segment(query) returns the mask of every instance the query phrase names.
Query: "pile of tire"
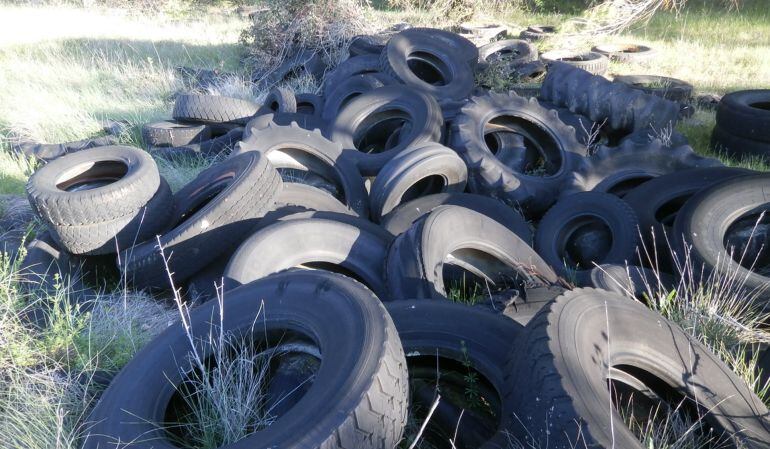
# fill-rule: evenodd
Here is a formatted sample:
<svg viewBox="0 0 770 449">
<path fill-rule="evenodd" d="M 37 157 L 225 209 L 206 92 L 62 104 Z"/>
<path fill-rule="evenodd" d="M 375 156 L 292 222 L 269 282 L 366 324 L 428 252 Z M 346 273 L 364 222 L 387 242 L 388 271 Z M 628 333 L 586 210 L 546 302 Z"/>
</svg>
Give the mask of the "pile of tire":
<svg viewBox="0 0 770 449">
<path fill-rule="evenodd" d="M 68 154 L 38 169 L 27 186 L 30 203 L 63 253 L 85 258 L 111 253 L 129 286 L 154 292 L 172 291 L 194 307 L 185 321 L 170 327 L 141 351 L 111 382 L 90 415 L 85 449 L 119 444 L 135 448 L 171 446 L 172 436 L 162 424 L 179 420 L 179 393 L 197 367 L 187 364 L 191 340 L 200 359 L 211 360 L 220 330 L 274 352 L 264 400 L 273 424 L 249 434 L 239 445 L 265 447 L 393 448 L 403 440 L 405 429 L 432 413 L 424 438 L 443 448 L 507 448 L 513 438 L 528 447 L 644 447 L 622 417 L 619 404 L 631 401 L 640 419 L 661 408 L 699 419 L 712 437 L 729 439 L 736 447 L 765 448 L 770 438 L 768 410 L 745 383 L 705 347 L 636 299 L 650 281 L 668 288 L 682 276 L 672 268 L 686 252 L 700 273 L 725 269 L 721 254 L 740 244 L 764 263 L 763 247 L 745 228 L 769 207 L 770 176 L 721 166 L 718 161 L 696 155 L 682 138 L 662 140 L 648 136 L 659 126 L 670 126 L 678 116 L 666 99 L 599 79 L 580 69 L 553 63 L 538 100 L 477 89 L 472 73 L 480 66 L 479 49 L 460 36 L 439 30 L 410 28 L 394 34 L 380 47 L 366 45 L 327 76 L 322 95 L 301 97 L 283 88 L 274 88 L 263 105 L 209 96 L 179 95 L 171 124 L 145 127 L 151 151 L 113 145 Z M 173 195 L 149 154 L 200 150 L 212 128 L 238 130 L 235 147 Z M 675 235 L 673 256 L 652 266 L 639 259 L 641 243 L 659 244 L 660 229 Z M 591 129 L 601 120 L 609 123 L 606 139 L 590 156 L 588 136 L 580 137 L 576 127 Z M 769 281 L 759 265 L 731 262 L 759 290 Z M 480 302 L 475 305 L 452 302 L 457 295 Z"/>
<path fill-rule="evenodd" d="M 745 90 L 730 93 L 724 96 L 718 104 L 716 118 L 716 124 L 712 136 L 712 146 L 716 151 L 720 151 L 738 159 L 749 158 L 758 158 L 762 160 L 770 160 L 770 90 Z"/>
</svg>

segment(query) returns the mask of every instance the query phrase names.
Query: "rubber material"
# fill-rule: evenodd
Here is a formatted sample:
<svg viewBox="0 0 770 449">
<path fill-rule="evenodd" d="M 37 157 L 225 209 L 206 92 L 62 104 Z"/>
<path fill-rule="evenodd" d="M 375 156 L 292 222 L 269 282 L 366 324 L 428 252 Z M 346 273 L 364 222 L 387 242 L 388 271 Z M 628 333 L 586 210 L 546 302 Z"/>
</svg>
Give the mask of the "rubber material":
<svg viewBox="0 0 770 449">
<path fill-rule="evenodd" d="M 382 218 L 380 225 L 395 236 L 407 231 L 414 223 L 440 206 L 451 205 L 466 208 L 482 214 L 494 220 L 507 228 L 528 244 L 532 244 L 532 232 L 528 223 L 520 213 L 499 200 L 485 196 L 466 193 L 441 193 L 421 197 L 400 205 Z"/>
<path fill-rule="evenodd" d="M 142 138 L 143 142 L 146 146 L 163 147 L 171 147 L 182 146 L 194 143 L 198 143 L 211 139 L 211 128 L 204 124 L 191 124 L 175 121 L 159 121 L 142 125 Z"/>
<path fill-rule="evenodd" d="M 341 201 L 361 216 L 368 216 L 368 199 L 363 179 L 354 166 L 344 158 L 341 145 L 330 141 L 322 136 L 320 130 L 310 131 L 300 128 L 295 122 L 288 126 L 280 126 L 266 119 L 264 123 L 249 122 L 250 136 L 239 143 L 233 152 L 233 156 L 253 151 L 261 153 L 269 159 L 272 166 L 279 170 L 288 169 L 293 171 L 281 173 L 285 182 L 299 182 L 326 187 Z M 303 180 L 294 178 L 295 171 L 299 172 L 298 176 L 304 176 Z"/>
<path fill-rule="evenodd" d="M 222 317 L 218 302 L 212 301 L 193 310 L 189 318 L 191 332 L 198 337 L 197 352 L 205 359 L 214 352 L 221 320 L 223 331 L 230 335 L 249 335 L 258 341 L 268 335 L 282 335 L 288 331 L 299 334 L 321 349 L 321 360 L 312 385 L 298 403 L 268 427 L 237 441 L 236 446 L 257 447 L 310 447 L 322 449 L 392 449 L 400 440 L 406 421 L 408 398 L 408 382 L 406 362 L 397 332 L 386 310 L 369 291 L 359 284 L 334 274 L 313 272 L 289 272 L 232 291 L 222 306 Z M 131 442 L 130 446 L 137 449 L 170 449 L 176 447 L 156 424 L 165 421 L 164 413 L 176 389 L 184 379 L 183 370 L 190 351 L 189 341 L 181 323 L 177 322 L 140 351 L 113 380 L 88 418 L 89 426 L 83 449 L 109 448 L 115 440 Z M 258 306 L 261 298 L 264 308 Z"/>
<path fill-rule="evenodd" d="M 401 85 L 383 87 L 361 94 L 349 102 L 339 113 L 329 127 L 329 133 L 334 141 L 343 145 L 345 159 L 355 162 L 364 177 L 376 175 L 385 163 L 405 148 L 421 142 L 438 142 L 441 137 L 443 121 L 440 107 L 432 97 Z M 389 143 L 378 134 L 383 133 L 389 137 L 393 137 L 395 129 L 387 133 L 377 127 L 392 127 L 402 129 L 398 133 L 396 142 Z M 366 152 L 368 148 L 358 147 L 371 143 L 375 152 Z"/>
<path fill-rule="evenodd" d="M 184 94 L 177 96 L 172 114 L 175 120 L 208 122 L 219 123 L 231 123 L 244 124 L 258 111 L 258 105 L 250 101 L 221 96 L 205 95 Z"/>
<path fill-rule="evenodd" d="M 444 281 L 443 269 L 445 264 L 459 266 L 486 280 L 492 286 L 504 281 L 523 278 L 533 284 L 554 283 L 558 280 L 551 267 L 541 259 L 529 245 L 507 229 L 490 218 L 468 209 L 455 206 L 443 206 L 433 211 L 423 220 L 416 223 L 409 230 L 397 237 L 389 250 L 386 265 L 386 278 L 391 298 L 426 298 L 441 299 L 447 296 Z"/>
<path fill-rule="evenodd" d="M 149 154 L 136 148 L 121 146 L 107 146 L 80 151 L 55 160 L 41 167 L 30 177 L 26 188 L 28 197 L 35 213 L 45 222 L 54 225 L 85 225 L 123 218 L 133 213 L 146 204 L 160 187 L 160 177 L 155 162 Z M 66 191 L 91 181 L 109 182 L 105 185 L 73 191 Z"/>
<path fill-rule="evenodd" d="M 637 245 L 639 240 L 638 221 L 634 212 L 624 201 L 611 194 L 599 192 L 582 192 L 565 197 L 554 205 L 542 218 L 535 234 L 535 248 L 539 255 L 562 276 L 570 277 L 574 270 L 579 282 L 582 275 L 596 264 L 625 264 L 635 259 Z"/>
<path fill-rule="evenodd" d="M 506 384 L 509 388 L 505 403 L 513 406 L 508 412 L 514 419 L 514 436 L 528 447 L 564 448 L 580 447 L 640 449 L 644 447 L 625 425 L 623 419 L 613 406 L 607 378 L 648 388 L 657 396 L 672 391 L 696 401 L 708 428 L 724 429 L 737 440 L 737 446 L 757 449 L 770 447 L 770 426 L 766 419 L 768 410 L 745 383 L 711 352 L 676 326 L 641 304 L 614 293 L 592 289 L 577 289 L 562 295 L 533 319 L 508 359 Z"/>
<path fill-rule="evenodd" d="M 467 164 L 469 172 L 469 186 L 472 191 L 496 197 L 513 206 L 520 207 L 529 215 L 540 214 L 554 202 L 562 186 L 587 153 L 587 148 L 576 141 L 575 130 L 558 119 L 557 113 L 541 106 L 536 99 L 526 99 L 513 94 L 491 94 L 481 97 L 473 97 L 453 124 L 450 147 L 457 151 Z M 546 174 L 542 176 L 531 175 L 507 165 L 493 154 L 485 140 L 486 134 L 497 121 L 515 133 L 523 135 L 528 146 L 545 159 Z"/>
<path fill-rule="evenodd" d="M 388 300 L 382 273 L 388 245 L 391 239 L 386 233 L 370 233 L 362 226 L 356 225 L 353 217 L 347 216 L 347 222 L 326 218 L 320 218 L 320 214 L 313 214 L 314 218 L 282 220 L 259 230 L 241 244 L 231 258 L 224 273 L 226 291 L 280 271 L 295 267 L 315 268 L 347 274 L 369 287 L 382 300 Z"/>
<path fill-rule="evenodd" d="M 645 145 L 639 145 L 631 141 L 625 142 L 619 147 L 614 148 L 601 146 L 591 158 L 584 161 L 583 165 L 574 173 L 570 182 L 565 185 L 563 196 L 579 191 L 595 191 L 612 193 L 622 196 L 635 187 L 653 178 L 687 169 L 710 167 L 719 167 L 723 165 L 718 159 L 704 157 L 696 154 L 690 146 L 681 146 L 674 148 L 667 148 L 657 139 Z"/>
<path fill-rule="evenodd" d="M 156 240 L 151 240 L 120 253 L 121 269 L 136 288 L 166 289 L 170 287 L 166 264 L 158 246 L 162 248 L 175 282 L 180 283 L 185 280 L 222 254 L 235 247 L 254 226 L 257 219 L 273 208 L 274 200 L 281 191 L 282 182 L 278 173 L 264 156 L 257 152 L 248 153 L 230 158 L 203 171 L 191 182 L 174 195 L 173 227 Z"/>
<path fill-rule="evenodd" d="M 424 195 L 448 192 L 462 192 L 465 188 L 467 177 L 467 169 L 464 162 L 454 151 L 437 143 L 423 143 L 407 149 L 397 155 L 386 164 L 378 174 L 370 190 L 371 216 L 375 222 L 380 222 L 383 216 L 391 211 L 401 203 Z"/>
</svg>

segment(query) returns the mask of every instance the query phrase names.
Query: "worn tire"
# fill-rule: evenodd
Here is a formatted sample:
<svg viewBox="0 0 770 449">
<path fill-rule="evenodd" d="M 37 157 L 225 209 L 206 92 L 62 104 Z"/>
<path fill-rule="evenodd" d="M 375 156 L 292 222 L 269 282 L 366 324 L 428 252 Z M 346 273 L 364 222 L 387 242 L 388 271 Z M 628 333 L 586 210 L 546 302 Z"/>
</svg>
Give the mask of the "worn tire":
<svg viewBox="0 0 770 449">
<path fill-rule="evenodd" d="M 362 216 L 368 216 L 368 198 L 363 179 L 354 165 L 344 158 L 342 146 L 323 137 L 320 130 L 310 131 L 300 128 L 295 122 L 288 126 L 280 126 L 271 121 L 266 120 L 261 129 L 257 123 L 252 122 L 250 128 L 250 136 L 239 143 L 233 152 L 234 156 L 248 152 L 258 152 L 266 156 L 273 166 L 280 171 L 286 170 L 295 170 L 307 175 L 305 179 L 297 182 L 305 182 L 311 185 L 315 183 L 331 190 L 335 197 Z M 282 173 L 285 182 L 292 182 L 290 171 L 288 175 Z"/>
<path fill-rule="evenodd" d="M 587 148 L 576 140 L 575 130 L 559 120 L 556 112 L 543 107 L 534 99 L 526 99 L 513 94 L 491 94 L 481 97 L 473 97 L 453 124 L 450 146 L 459 153 L 469 167 L 469 188 L 475 192 L 488 194 L 498 198 L 513 206 L 521 207 L 527 214 L 536 215 L 542 212 L 555 201 L 558 192 L 587 153 Z M 485 136 L 492 121 L 502 119 L 510 130 L 526 137 L 526 142 L 546 161 L 548 173 L 544 176 L 534 176 L 518 171 L 499 160 L 486 143 Z M 541 143 L 544 136 L 549 140 Z"/>
<path fill-rule="evenodd" d="M 440 206 L 452 205 L 466 208 L 482 214 L 494 220 L 507 228 L 528 244 L 532 244 L 532 232 L 528 223 L 520 213 L 499 200 L 485 196 L 466 193 L 442 193 L 421 197 L 400 205 L 384 216 L 379 224 L 394 236 L 400 235 L 405 232 L 418 220 Z"/>
<path fill-rule="evenodd" d="M 154 196 L 149 200 L 147 204 L 133 213 L 118 219 L 84 225 L 65 226 L 49 225 L 49 229 L 52 237 L 60 247 L 73 254 L 82 255 L 93 255 L 114 254 L 124 249 L 152 238 L 156 235 L 165 231 L 172 217 L 173 205 L 173 199 L 171 190 L 165 179 L 161 178 L 160 186 Z"/>
<path fill-rule="evenodd" d="M 511 67 L 515 67 L 538 60 L 538 50 L 531 44 L 523 40 L 510 39 L 504 40 L 494 41 L 479 48 L 479 62 L 482 64 L 491 64 L 497 62 L 503 62 Z"/>
<path fill-rule="evenodd" d="M 456 33 L 442 29 L 422 27 L 410 27 L 400 32 L 399 35 L 411 38 L 415 36 L 423 37 L 428 36 L 431 41 L 436 45 L 444 47 L 448 51 L 457 56 L 460 60 L 465 62 L 470 65 L 472 70 L 478 59 L 478 49 L 475 44 L 466 38 Z"/>
<path fill-rule="evenodd" d="M 625 142 L 619 147 L 601 147 L 574 172 L 570 181 L 566 183 L 562 196 L 581 191 L 594 191 L 612 193 L 621 197 L 637 186 L 656 177 L 688 169 L 710 167 L 719 167 L 723 165 L 719 160 L 698 155 L 687 145 L 668 149 L 657 139 L 642 145 L 632 141 Z"/>
<path fill-rule="evenodd" d="M 729 93 L 722 98 L 717 109 L 717 123 L 722 129 L 729 130 L 731 134 L 751 140 L 770 143 L 770 89 L 764 90 L 746 90 Z"/>
<path fill-rule="evenodd" d="M 282 183 L 279 175 L 266 158 L 258 152 L 249 152 L 242 155 L 230 158 L 203 171 L 192 181 L 174 195 L 174 208 L 171 229 L 156 240 L 151 240 L 121 252 L 120 259 L 125 276 L 138 288 L 164 289 L 170 287 L 164 259 L 157 245 L 163 247 L 169 269 L 177 282 L 181 282 L 239 243 L 254 226 L 257 219 L 273 208 L 274 200 L 280 192 Z"/>
<path fill-rule="evenodd" d="M 739 287 L 749 291 L 762 302 L 770 301 L 770 292 L 767 288 L 770 278 L 762 275 L 741 265 L 729 256 L 726 239 L 729 227 L 746 215 L 767 209 L 768 203 L 766 193 L 770 188 L 770 175 L 763 173 L 732 178 L 714 185 L 695 194 L 678 213 L 673 228 L 673 247 L 682 266 L 693 265 L 692 273 L 696 275 L 702 272 L 704 277 L 713 274 L 739 280 Z M 751 264 L 754 260 L 747 260 L 743 262 Z"/>
<path fill-rule="evenodd" d="M 214 300 L 193 310 L 189 318 L 191 332 L 199 337 L 197 351 L 204 359 L 213 353 L 220 321 L 224 331 L 236 335 L 252 335 L 256 340 L 290 330 L 312 340 L 324 353 L 312 386 L 292 409 L 268 427 L 239 441 L 238 445 L 269 447 L 309 447 L 323 449 L 392 449 L 401 438 L 406 421 L 408 398 L 408 382 L 406 362 L 397 332 L 386 310 L 365 287 L 341 276 L 326 273 L 290 272 L 254 283 L 232 292 L 221 306 Z M 83 449 L 105 448 L 117 441 L 130 442 L 128 446 L 137 449 L 168 449 L 176 447 L 156 424 L 162 422 L 167 405 L 184 378 L 180 367 L 190 350 L 187 334 L 181 323 L 176 322 L 140 351 L 113 380 L 90 415 L 88 433 L 84 440 Z M 260 298 L 264 301 L 264 309 L 259 304 Z"/>
<path fill-rule="evenodd" d="M 711 352 L 675 325 L 644 306 L 615 293 L 592 289 L 578 289 L 564 294 L 539 313 L 528 326 L 509 358 L 506 403 L 512 405 L 508 412 L 514 418 L 514 436 L 528 447 L 545 447 L 563 449 L 578 447 L 640 449 L 644 447 L 624 424 L 624 420 L 613 406 L 607 379 L 616 379 L 633 388 L 635 382 L 661 396 L 669 392 L 676 392 L 695 401 L 709 426 L 724 429 L 739 440 L 738 446 L 757 449 L 770 447 L 770 425 L 767 421 L 768 410 L 744 382 Z M 613 355 L 615 359 L 608 370 L 608 358 Z"/>
<path fill-rule="evenodd" d="M 172 114 L 174 120 L 207 122 L 220 123 L 230 123 L 245 124 L 249 119 L 255 115 L 259 107 L 258 105 L 249 101 L 240 99 L 221 96 L 207 95 L 184 94 L 177 96 Z"/>
<path fill-rule="evenodd" d="M 557 62 L 563 63 L 582 70 L 594 75 L 602 75 L 606 73 L 609 67 L 609 59 L 604 55 L 592 51 L 583 53 L 564 50 L 553 50 L 541 54 L 541 59 L 548 65 Z"/>
<path fill-rule="evenodd" d="M 601 54 L 613 61 L 625 63 L 648 61 L 656 56 L 656 51 L 652 48 L 648 46 L 632 44 L 625 45 L 607 44 L 599 45 L 592 48 L 591 51 Z"/>
<path fill-rule="evenodd" d="M 548 73 L 541 86 L 540 98 L 561 107 L 566 107 L 571 111 L 588 117 L 595 122 L 604 122 L 612 130 L 629 132 L 655 130 L 659 132 L 673 127 L 679 118 L 681 109 L 679 104 L 629 87 L 620 83 L 613 83 L 600 76 L 596 76 L 567 64 L 555 62 L 549 65 Z"/>
<path fill-rule="evenodd" d="M 474 75 L 471 65 L 449 47 L 441 36 L 433 33 L 431 29 L 419 29 L 411 28 L 392 37 L 388 42 L 380 57 L 381 70 L 395 79 L 418 91 L 431 95 L 439 101 L 464 99 L 470 95 L 474 87 Z M 474 44 L 473 49 L 478 59 L 478 52 Z"/>
<path fill-rule="evenodd" d="M 525 278 L 532 283 L 555 283 L 558 279 L 551 267 L 536 254 L 529 244 L 489 217 L 465 208 L 454 206 L 443 206 L 430 213 L 426 218 L 415 223 L 409 230 L 397 237 L 389 249 L 386 264 L 386 278 L 391 298 L 446 298 L 447 294 L 444 283 L 443 268 L 451 256 L 452 265 L 458 266 L 494 284 L 508 278 Z"/>
<path fill-rule="evenodd" d="M 662 264 L 664 268 L 670 268 L 670 242 L 673 237 L 672 228 L 676 217 L 681 209 L 692 196 L 704 189 L 728 179 L 751 174 L 751 170 L 729 167 L 710 167 L 684 170 L 678 171 L 652 179 L 631 190 L 623 198 L 634 210 L 639 220 L 639 229 L 649 252 L 657 255 L 658 262 Z"/>
<path fill-rule="evenodd" d="M 205 124 L 191 124 L 175 121 L 161 121 L 144 124 L 142 127 L 142 138 L 143 142 L 146 146 L 159 147 L 175 147 L 202 142 L 211 138 L 211 128 Z"/>
<path fill-rule="evenodd" d="M 344 151 L 343 157 L 355 163 L 364 176 L 375 176 L 385 163 L 409 146 L 424 142 L 439 142 L 442 133 L 443 121 L 441 109 L 434 99 L 430 96 L 402 85 L 393 85 L 379 88 L 359 95 L 349 102 L 329 125 L 329 133 L 333 141 L 342 144 Z M 380 139 L 385 135 L 392 136 L 395 129 L 386 132 L 388 127 L 393 126 L 400 130 L 407 122 L 409 126 L 405 136 L 399 132 L 397 142 L 389 144 L 388 139 Z M 379 127 L 387 128 L 382 131 Z"/>
<path fill-rule="evenodd" d="M 440 144 L 428 142 L 409 148 L 398 154 L 386 164 L 378 174 L 370 190 L 370 199 L 371 217 L 376 222 L 380 222 L 383 216 L 391 211 L 400 204 L 427 195 L 448 192 L 462 192 L 465 188 L 467 177 L 467 169 L 462 159 L 452 150 Z"/>
<path fill-rule="evenodd" d="M 371 232 L 354 217 L 343 215 L 338 219 L 327 214 L 310 213 L 311 218 L 295 219 L 287 217 L 257 231 L 241 244 L 231 258 L 224 273 L 225 289 L 229 290 L 287 269 L 302 266 L 347 274 L 367 286 L 382 300 L 388 299 L 382 273 L 388 246 L 392 238 L 385 232 Z"/>
<path fill-rule="evenodd" d="M 80 151 L 55 160 L 41 167 L 30 178 L 26 186 L 27 194 L 34 211 L 45 223 L 64 226 L 85 225 L 119 219 L 133 214 L 150 200 L 160 186 L 160 176 L 155 162 L 149 154 L 136 148 L 121 146 L 106 146 Z M 75 188 L 85 182 L 108 182 L 108 184 L 84 190 L 66 191 Z"/>
<path fill-rule="evenodd" d="M 407 358 L 413 389 L 420 380 L 417 375 L 421 372 L 425 375 L 428 364 L 435 374 L 429 383 L 436 390 L 435 382 L 441 382 L 440 368 L 449 370 L 448 377 L 456 373 L 451 370 L 451 361 L 471 367 L 484 377 L 472 380 L 481 396 L 480 400 L 499 407 L 505 390 L 503 365 L 511 346 L 523 331 L 523 326 L 513 321 L 480 308 L 441 300 L 398 300 L 387 303 L 386 307 L 396 327 Z M 460 412 L 459 406 L 455 405 L 451 393 L 442 392 L 442 403 L 449 404 L 450 415 L 446 416 L 438 408 L 430 422 L 449 435 L 456 435 L 454 444 L 458 447 L 472 447 L 482 449 L 505 447 L 507 427 L 503 421 L 481 433 L 473 421 L 478 415 L 472 410 L 465 410 L 461 418 L 450 411 Z M 466 377 L 466 383 L 471 375 L 463 373 Z M 418 398 L 411 394 L 413 403 Z M 421 404 L 427 409 L 432 404 Z M 492 438 L 484 438 L 489 432 Z M 450 363 L 441 363 L 446 359 Z M 425 435 L 430 435 L 430 429 Z"/>
<path fill-rule="evenodd" d="M 323 109 L 324 100 L 321 96 L 311 93 L 302 93 L 296 95 L 297 111 L 298 114 L 303 114 L 313 116 L 320 116 Z"/>
<path fill-rule="evenodd" d="M 386 75 L 378 73 L 367 73 L 363 74 L 353 75 L 340 81 L 329 93 L 326 98 L 321 116 L 326 120 L 333 121 L 339 113 L 341 109 L 349 103 L 353 99 L 359 95 L 379 88 L 391 84 L 395 84 L 395 80 Z"/>
<path fill-rule="evenodd" d="M 343 61 L 333 70 L 325 76 L 323 86 L 323 97 L 328 98 L 333 90 L 337 88 L 340 84 L 349 78 L 359 75 L 374 74 L 380 74 L 380 68 L 379 55 L 381 51 L 377 51 L 376 53 L 353 56 Z"/>
<path fill-rule="evenodd" d="M 611 194 L 599 192 L 580 192 L 565 198 L 554 205 L 542 218 L 535 234 L 535 248 L 539 255 L 562 276 L 567 277 L 574 269 L 578 282 L 595 264 L 624 264 L 636 258 L 636 250 L 639 238 L 638 221 L 634 212 L 624 201 Z M 571 250 L 579 251 L 572 254 Z"/>
<path fill-rule="evenodd" d="M 295 96 L 294 91 L 285 87 L 275 87 L 269 91 L 263 102 L 257 114 L 276 113 L 297 113 L 297 100 Z"/>
<path fill-rule="evenodd" d="M 722 125 L 717 124 L 713 131 L 711 139 L 711 148 L 717 152 L 725 153 L 729 156 L 739 160 L 754 157 L 760 158 L 766 160 L 770 160 L 770 142 L 765 142 L 753 140 L 738 136 L 729 131 L 725 130 Z"/>
<path fill-rule="evenodd" d="M 659 295 L 668 295 L 671 291 L 676 289 L 676 283 L 673 277 L 666 273 L 642 267 L 625 265 L 605 264 L 592 268 L 583 281 L 583 287 L 592 287 L 617 293 L 631 298 L 635 298 L 643 302 Z"/>
<path fill-rule="evenodd" d="M 694 88 L 691 84 L 679 79 L 669 77 L 648 75 L 623 75 L 613 77 L 613 82 L 624 84 L 632 88 L 673 101 L 682 103 L 691 99 Z M 655 85 L 663 85 L 651 87 L 650 84 Z"/>
<path fill-rule="evenodd" d="M 535 41 L 543 39 L 547 37 L 553 36 L 557 32 L 557 28 L 555 26 L 547 25 L 534 25 L 528 27 L 520 33 L 520 38 L 531 41 Z"/>
</svg>

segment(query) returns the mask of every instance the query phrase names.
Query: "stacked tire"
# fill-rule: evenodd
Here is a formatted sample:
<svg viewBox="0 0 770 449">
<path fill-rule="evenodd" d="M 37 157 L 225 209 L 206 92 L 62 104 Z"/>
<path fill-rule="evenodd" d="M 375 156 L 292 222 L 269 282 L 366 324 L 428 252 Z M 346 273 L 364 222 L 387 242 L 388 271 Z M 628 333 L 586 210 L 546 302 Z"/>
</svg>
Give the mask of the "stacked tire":
<svg viewBox="0 0 770 449">
<path fill-rule="evenodd" d="M 715 151 L 723 152 L 732 157 L 739 159 L 754 157 L 770 161 L 770 96 L 770 90 L 747 90 L 729 93 L 722 98 L 717 108 L 716 125 L 713 131 L 711 144 Z"/>
</svg>

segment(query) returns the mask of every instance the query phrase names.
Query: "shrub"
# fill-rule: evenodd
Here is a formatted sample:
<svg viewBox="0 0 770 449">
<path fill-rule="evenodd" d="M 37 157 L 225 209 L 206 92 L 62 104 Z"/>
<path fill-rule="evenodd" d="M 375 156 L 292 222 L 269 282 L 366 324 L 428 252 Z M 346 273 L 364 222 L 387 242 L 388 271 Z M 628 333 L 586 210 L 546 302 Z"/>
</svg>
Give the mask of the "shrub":
<svg viewBox="0 0 770 449">
<path fill-rule="evenodd" d="M 273 70 L 285 60 L 303 49 L 310 49 L 319 52 L 328 65 L 333 66 L 340 60 L 351 38 L 368 30 L 362 13 L 369 5 L 358 0 L 267 0 L 263 4 L 263 8 L 251 15 L 251 25 L 240 35 L 240 41 L 246 48 L 246 64 L 253 70 L 263 73 Z"/>
</svg>

